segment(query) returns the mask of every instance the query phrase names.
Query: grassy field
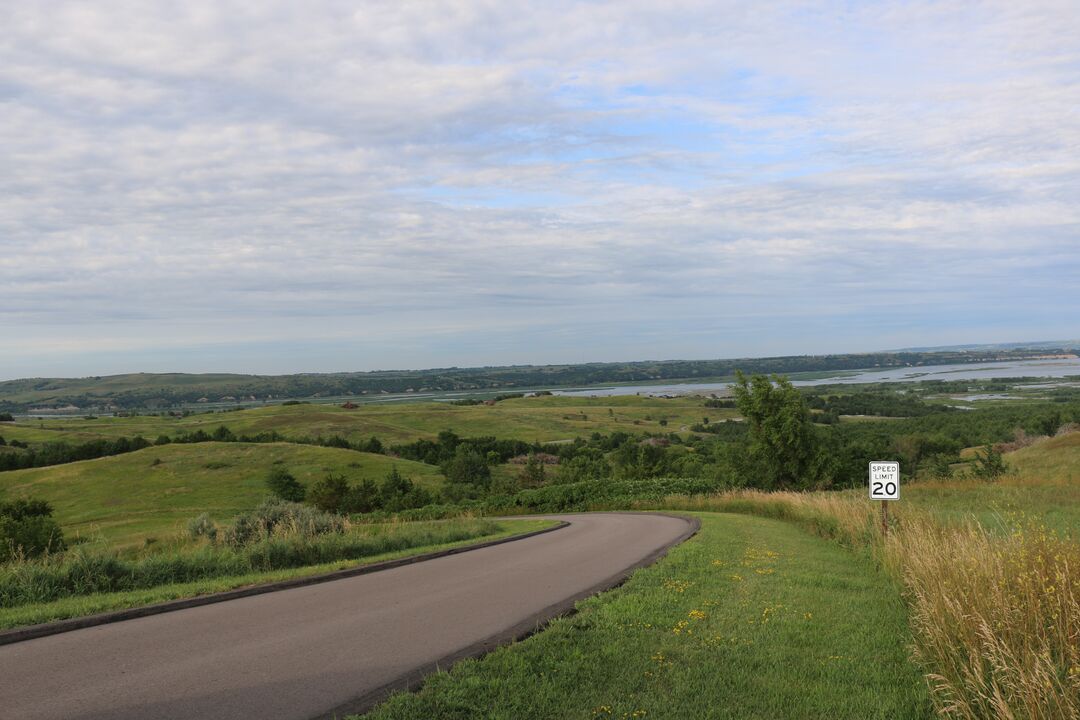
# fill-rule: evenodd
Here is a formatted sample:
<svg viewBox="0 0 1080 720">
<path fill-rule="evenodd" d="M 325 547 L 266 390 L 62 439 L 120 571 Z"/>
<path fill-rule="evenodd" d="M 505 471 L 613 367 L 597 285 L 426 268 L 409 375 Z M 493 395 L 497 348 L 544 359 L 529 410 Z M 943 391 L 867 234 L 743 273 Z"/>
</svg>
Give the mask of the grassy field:
<svg viewBox="0 0 1080 720">
<path fill-rule="evenodd" d="M 49 501 L 54 506 L 55 516 L 69 539 L 81 537 L 95 544 L 127 549 L 141 547 L 149 537 L 164 540 L 176 534 L 188 519 L 205 512 L 219 522 L 255 506 L 268 492 L 264 482 L 270 468 L 278 462 L 305 484 L 322 478 L 328 471 L 343 474 L 352 482 L 367 477 L 380 481 L 394 466 L 406 477 L 423 486 L 436 489 L 443 480 L 435 466 L 350 450 L 290 444 L 201 443 L 188 445 L 175 444 L 148 448 L 128 454 L 49 467 L 0 473 L 0 489 L 8 498 L 31 496 Z"/>
<path fill-rule="evenodd" d="M 546 396 L 505 400 L 494 405 L 456 406 L 445 403 L 417 403 L 386 405 L 368 404 L 349 410 L 336 405 L 305 404 L 286 406 L 277 405 L 231 412 L 197 414 L 186 417 L 155 416 L 46 419 L 0 424 L 0 434 L 7 439 L 35 443 L 54 441 L 82 442 L 93 439 L 140 435 L 152 440 L 161 434 L 175 436 L 200 430 L 211 432 L 222 424 L 238 435 L 275 431 L 289 437 L 340 435 L 354 442 L 375 436 L 387 444 L 407 442 L 422 438 L 433 438 L 441 431 L 450 429 L 463 437 L 485 436 L 543 442 L 566 440 L 599 432 L 678 432 L 708 417 L 713 421 L 737 416 L 735 410 L 704 408 L 702 398 L 686 397 L 667 399 L 632 396 L 603 398 Z"/>
<path fill-rule="evenodd" d="M 1010 470 L 1009 474 L 993 482 L 972 479 L 913 483 L 902 489 L 901 502 L 927 510 L 943 521 L 953 525 L 974 518 L 984 527 L 997 531 L 1009 530 L 1020 524 L 1037 521 L 1062 536 L 1080 540 L 1080 481 L 1080 432 L 1043 440 L 1025 448 L 1007 454 L 1003 457 Z"/>
<path fill-rule="evenodd" d="M 367 717 L 380 719 L 432 717 L 445 718 L 716 718 L 893 719 L 930 717 L 930 706 L 920 673 L 906 658 L 910 636 L 897 586 L 869 562 L 785 523 L 753 517 L 703 514 L 702 531 L 655 566 L 639 571 L 621 588 L 581 603 L 577 615 L 555 621 L 544 633 L 431 677 L 418 694 L 398 694 Z"/>
<path fill-rule="evenodd" d="M 0 607 L 0 629 L 5 629 L 157 603 L 177 599 L 197 596 L 265 583 L 314 575 L 439 550 L 463 546 L 529 532 L 551 526 L 555 521 L 537 520 L 511 520 L 501 519 L 494 523 L 463 519 L 425 523 L 387 524 L 383 534 L 429 528 L 434 530 L 427 535 L 429 542 L 418 542 L 402 549 L 370 555 L 361 560 L 347 559 L 295 568 L 203 579 L 194 582 L 176 583 L 125 592 L 98 593 L 64 598 L 55 601 Z M 357 531 L 370 532 L 378 526 L 361 526 Z M 459 531 L 455 534 L 441 532 L 442 527 Z M 445 539 L 456 536 L 465 538 L 451 541 Z"/>
</svg>

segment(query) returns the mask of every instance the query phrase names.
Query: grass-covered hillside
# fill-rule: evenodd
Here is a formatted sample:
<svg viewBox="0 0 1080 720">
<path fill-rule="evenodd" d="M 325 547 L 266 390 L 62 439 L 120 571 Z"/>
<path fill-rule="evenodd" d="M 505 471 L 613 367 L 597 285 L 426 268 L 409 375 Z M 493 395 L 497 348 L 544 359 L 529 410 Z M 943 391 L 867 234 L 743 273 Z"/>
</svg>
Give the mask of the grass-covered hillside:
<svg viewBox="0 0 1080 720">
<path fill-rule="evenodd" d="M 974 519 L 984 527 L 999 531 L 1008 530 L 1020 524 L 1036 522 L 1064 536 L 1080 537 L 1080 431 L 1043 439 L 1027 447 L 1004 454 L 1004 460 L 1009 472 L 991 482 L 969 479 L 954 479 L 946 481 L 927 481 L 910 484 L 902 489 L 901 503 L 927 509 L 942 520 L 954 523 Z"/>
<path fill-rule="evenodd" d="M 201 430 L 211 432 L 222 424 L 237 434 L 253 435 L 273 431 L 291 438 L 341 435 L 354 443 L 375 436 L 387 444 L 434 437 L 447 428 L 464 437 L 490 436 L 533 442 L 547 442 L 571 439 L 597 432 L 663 432 L 684 430 L 708 417 L 713 421 L 736 416 L 735 410 L 704 407 L 702 398 L 686 397 L 668 399 L 631 396 L 595 398 L 576 398 L 550 396 L 504 400 L 492 405 L 457 406 L 446 403 L 368 404 L 352 409 L 322 404 L 277 405 L 230 412 L 192 414 L 184 418 L 165 415 L 31 420 L 0 424 L 0 437 L 34 443 L 61 441 L 76 443 L 104 437 L 141 436 L 152 439 L 160 435 L 176 436 Z"/>
<path fill-rule="evenodd" d="M 202 443 L 153 447 L 123 455 L 42 468 L 0 473 L 0 489 L 7 499 L 28 496 L 49 501 L 68 539 L 82 537 L 120 547 L 138 546 L 150 538 L 163 540 L 176 534 L 187 520 L 204 512 L 221 522 L 257 505 L 269 493 L 264 482 L 271 467 L 279 463 L 303 483 L 308 484 L 325 476 L 329 470 L 355 481 L 365 478 L 381 480 L 395 465 L 404 476 L 425 487 L 434 488 L 442 482 L 437 467 L 373 454 L 340 449 L 291 444 Z"/>
</svg>

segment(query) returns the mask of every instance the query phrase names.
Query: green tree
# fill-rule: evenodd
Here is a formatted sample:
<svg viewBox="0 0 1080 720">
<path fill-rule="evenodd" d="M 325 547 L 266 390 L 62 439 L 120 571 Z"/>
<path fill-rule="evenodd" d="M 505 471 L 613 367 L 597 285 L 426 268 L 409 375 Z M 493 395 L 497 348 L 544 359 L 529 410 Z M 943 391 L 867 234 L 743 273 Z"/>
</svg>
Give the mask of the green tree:
<svg viewBox="0 0 1080 720">
<path fill-rule="evenodd" d="M 369 513 L 382 507 L 379 487 L 371 478 L 366 478 L 355 485 L 351 486 L 347 492 L 343 502 L 343 511 L 350 513 Z"/>
<path fill-rule="evenodd" d="M 931 457 L 927 464 L 927 472 L 930 478 L 936 480 L 948 480 L 952 475 L 951 460 L 951 456 L 946 454 L 936 454 Z"/>
<path fill-rule="evenodd" d="M 748 379 L 741 371 L 737 371 L 737 381 L 734 386 L 736 404 L 748 427 L 748 436 L 739 469 L 746 485 L 771 489 L 805 489 L 826 486 L 830 481 L 827 455 L 811 421 L 809 409 L 802 394 L 784 377 L 756 375 Z"/>
<path fill-rule="evenodd" d="M 545 467 L 535 453 L 531 453 L 528 458 L 526 463 L 522 470 L 520 477 L 520 483 L 523 488 L 534 488 L 543 486 L 546 481 L 546 476 Z"/>
<path fill-rule="evenodd" d="M 467 446 L 459 446 L 453 457 L 442 465 L 443 473 L 449 483 L 456 484 L 471 484 L 484 487 L 490 484 L 491 473 L 490 468 L 484 458 L 475 450 Z"/>
<path fill-rule="evenodd" d="M 235 442 L 236 438 L 233 432 L 227 427 L 221 424 L 214 432 L 211 436 L 213 440 L 221 442 Z"/>
<path fill-rule="evenodd" d="M 16 556 L 35 557 L 47 551 L 52 552 L 63 551 L 66 547 L 61 529 L 52 516 L 52 506 L 44 500 L 19 499 L 11 502 L 0 502 L 0 562 L 6 562 Z"/>
<path fill-rule="evenodd" d="M 991 445 L 987 445 L 980 451 L 976 451 L 976 459 L 972 471 L 973 475 L 977 478 L 992 482 L 1007 474 L 1008 469 L 1004 461 L 1002 453 Z"/>
<path fill-rule="evenodd" d="M 571 459 L 561 461 L 557 467 L 553 483 L 558 484 L 565 484 L 591 480 L 600 480 L 610 478 L 612 473 L 612 469 L 609 463 L 605 460 L 602 452 L 596 449 L 586 449 Z"/>
<path fill-rule="evenodd" d="M 318 508 L 326 512 L 340 512 L 343 508 L 345 499 L 350 489 L 346 478 L 342 475 L 337 475 L 332 472 L 328 472 L 325 477 L 313 484 L 306 493 L 308 502 Z"/>
<path fill-rule="evenodd" d="M 392 512 L 397 512 L 430 504 L 434 499 L 430 493 L 412 482 L 401 474 L 395 465 L 380 486 L 379 491 L 380 502 L 383 509 Z"/>
<path fill-rule="evenodd" d="M 268 475 L 266 483 L 273 495 L 284 500 L 292 502 L 303 502 L 305 495 L 305 487 L 290 473 L 282 466 L 273 466 Z"/>
</svg>

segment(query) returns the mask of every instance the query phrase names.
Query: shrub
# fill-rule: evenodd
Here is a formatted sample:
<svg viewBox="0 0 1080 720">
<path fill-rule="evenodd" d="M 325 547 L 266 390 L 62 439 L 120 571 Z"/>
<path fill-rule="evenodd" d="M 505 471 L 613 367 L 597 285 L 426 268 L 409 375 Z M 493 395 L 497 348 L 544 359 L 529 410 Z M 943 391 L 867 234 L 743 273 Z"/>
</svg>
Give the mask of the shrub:
<svg viewBox="0 0 1080 720">
<path fill-rule="evenodd" d="M 271 468 L 266 481 L 268 487 L 274 496 L 286 501 L 295 502 L 303 502 L 306 493 L 305 487 L 290 473 L 284 467 L 276 465 Z"/>
<path fill-rule="evenodd" d="M 194 540 L 204 537 L 208 538 L 212 542 L 217 539 L 218 529 L 207 513 L 204 513 L 188 521 L 187 528 L 187 532 L 189 537 Z"/>
<path fill-rule="evenodd" d="M 303 536 L 288 528 L 304 526 L 302 520 L 290 526 L 279 524 L 272 534 L 257 537 L 249 544 L 234 548 L 216 542 L 182 552 L 160 553 L 136 559 L 121 558 L 114 554 L 100 554 L 81 548 L 35 560 L 23 560 L 0 567 L 0 607 L 48 602 L 59 598 L 97 593 L 128 591 L 219 577 L 244 575 L 256 571 L 275 570 L 336 561 L 358 559 L 414 547 L 464 540 L 498 532 L 499 527 L 491 521 L 462 518 L 446 522 L 423 524 L 357 525 L 349 531 Z M 313 509 L 272 500 L 271 504 L 289 506 L 300 514 L 318 512 Z M 338 523 L 344 524 L 343 518 L 335 518 Z"/>
<path fill-rule="evenodd" d="M 268 498 L 252 511 L 239 515 L 222 533 L 222 542 L 233 547 L 241 547 L 277 535 L 289 535 L 303 537 L 314 537 L 323 534 L 343 532 L 346 528 L 346 521 L 343 517 L 318 510 L 309 506 L 285 501 L 277 498 Z"/>
<path fill-rule="evenodd" d="M 377 485 L 372 479 L 365 479 L 356 485 L 350 487 L 345 497 L 343 511 L 351 513 L 368 513 L 378 509 L 380 502 L 380 493 Z"/>
<path fill-rule="evenodd" d="M 308 502 L 324 512 L 336 512 L 342 509 L 350 487 L 344 476 L 328 472 L 324 478 L 314 483 L 307 491 L 307 498 Z"/>
<path fill-rule="evenodd" d="M 976 459 L 972 471 L 975 477 L 990 482 L 995 481 L 1007 473 L 1008 469 L 1005 463 L 1001 452 L 992 446 L 987 445 L 980 452 L 976 452 Z"/>
<path fill-rule="evenodd" d="M 0 503 L 0 562 L 6 562 L 15 557 L 35 557 L 50 551 L 61 551 L 66 548 L 61 529 L 52 516 L 52 508 L 46 501 L 20 499 L 10 502 Z"/>
</svg>

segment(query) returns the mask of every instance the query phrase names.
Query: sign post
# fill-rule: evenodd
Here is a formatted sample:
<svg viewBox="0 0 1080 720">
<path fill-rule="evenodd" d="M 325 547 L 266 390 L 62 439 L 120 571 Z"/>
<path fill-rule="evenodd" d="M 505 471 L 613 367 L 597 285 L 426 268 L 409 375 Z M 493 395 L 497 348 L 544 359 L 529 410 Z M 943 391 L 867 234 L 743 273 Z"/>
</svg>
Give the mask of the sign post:
<svg viewBox="0 0 1080 720">
<path fill-rule="evenodd" d="M 872 500 L 881 500 L 882 516 L 882 527 L 883 537 L 887 536 L 888 526 L 888 514 L 887 505 L 888 501 L 899 500 L 900 474 L 899 463 L 892 461 L 870 461 L 869 466 L 869 493 Z"/>
</svg>

